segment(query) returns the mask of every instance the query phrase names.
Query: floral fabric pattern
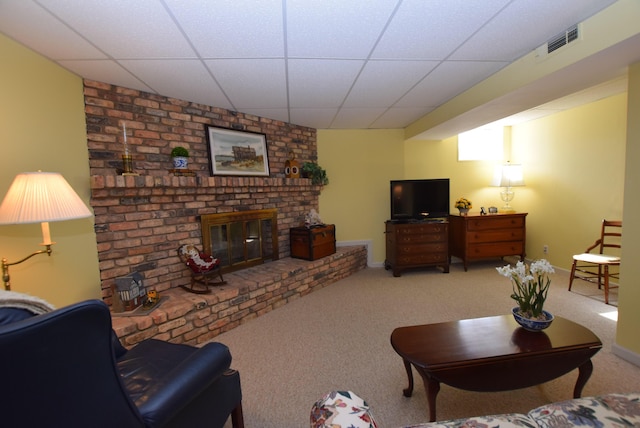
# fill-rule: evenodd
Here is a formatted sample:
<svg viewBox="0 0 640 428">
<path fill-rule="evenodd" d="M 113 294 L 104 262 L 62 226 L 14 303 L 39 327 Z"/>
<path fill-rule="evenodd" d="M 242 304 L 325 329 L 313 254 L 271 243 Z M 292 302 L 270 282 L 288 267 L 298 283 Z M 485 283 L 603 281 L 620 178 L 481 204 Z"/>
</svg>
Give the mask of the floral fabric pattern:
<svg viewBox="0 0 640 428">
<path fill-rule="evenodd" d="M 582 398 L 553 403 L 536 408 L 527 414 L 508 414 L 461 419 L 407 426 L 402 428 L 513 428 L 517 427 L 538 428 L 566 428 L 575 427 L 598 428 L 607 428 L 640 427 L 640 393 L 628 393 L 624 394 L 610 394 L 597 397 Z"/>
<path fill-rule="evenodd" d="M 364 400 L 354 393 L 350 391 L 332 391 L 327 394 L 320 400 L 313 405 L 310 417 L 310 428 L 379 428 L 370 412 L 369 406 Z"/>
<path fill-rule="evenodd" d="M 422 428 L 426 427 L 433 428 L 523 428 L 537 428 L 537 425 L 530 419 L 526 415 L 514 413 L 515 414 L 506 414 L 466 418 L 451 420 L 447 421 L 405 426 L 404 428 Z"/>
<path fill-rule="evenodd" d="M 604 427 L 640 427 L 640 394 L 610 394 L 604 396 L 569 400 L 540 407 L 529 412 L 529 416 L 535 421 L 538 427 L 547 428 L 561 428 L 573 426 L 580 426 L 597 428 Z"/>
</svg>

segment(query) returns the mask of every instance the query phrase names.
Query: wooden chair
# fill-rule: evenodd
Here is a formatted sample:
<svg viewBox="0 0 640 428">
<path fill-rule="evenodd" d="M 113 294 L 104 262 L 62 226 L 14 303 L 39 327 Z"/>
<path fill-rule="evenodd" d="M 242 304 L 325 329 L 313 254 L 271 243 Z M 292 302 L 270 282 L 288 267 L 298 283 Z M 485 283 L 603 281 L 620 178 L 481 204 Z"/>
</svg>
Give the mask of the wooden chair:
<svg viewBox="0 0 640 428">
<path fill-rule="evenodd" d="M 227 283 L 223 278 L 219 261 L 211 256 L 201 251 L 195 246 L 190 244 L 180 245 L 177 251 L 180 259 L 187 267 L 191 274 L 191 279 L 190 286 L 183 285 L 182 288 L 192 293 L 199 294 L 207 294 L 211 293 L 210 286 L 219 286 Z M 202 285 L 195 285 L 197 283 Z"/>
<path fill-rule="evenodd" d="M 605 219 L 602 222 L 600 238 L 582 254 L 574 255 L 568 290 L 571 291 L 572 285 L 575 278 L 591 282 L 597 283 L 600 290 L 604 284 L 605 304 L 609 304 L 609 289 L 619 287 L 610 285 L 610 278 L 614 278 L 619 279 L 619 266 L 621 261 L 620 256 L 604 254 L 611 249 L 616 249 L 615 252 L 619 254 L 621 247 L 621 235 L 622 221 L 609 221 Z M 615 267 L 613 273 L 609 267 Z"/>
</svg>

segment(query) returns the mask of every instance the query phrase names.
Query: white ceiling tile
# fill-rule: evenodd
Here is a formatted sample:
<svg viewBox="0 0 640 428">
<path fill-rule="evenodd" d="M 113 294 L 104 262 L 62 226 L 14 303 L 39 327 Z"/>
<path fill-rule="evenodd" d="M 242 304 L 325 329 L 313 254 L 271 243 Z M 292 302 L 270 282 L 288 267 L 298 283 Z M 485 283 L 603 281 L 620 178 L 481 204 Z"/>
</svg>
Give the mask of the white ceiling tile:
<svg viewBox="0 0 640 428">
<path fill-rule="evenodd" d="M 107 58 L 104 54 L 55 18 L 48 12 L 30 0 L 1 0 L 0 5 L 0 30 L 4 33 L 45 56 L 54 60 L 77 59 L 96 59 Z M 36 25 L 25 25 L 25 22 L 30 22 Z"/>
<path fill-rule="evenodd" d="M 339 107 L 344 100 L 358 73 L 365 61 L 349 60 L 302 60 L 294 59 L 288 61 L 289 92 L 290 100 L 290 107 L 295 108 L 299 107 L 314 108 Z"/>
<path fill-rule="evenodd" d="M 383 107 L 388 106 L 396 100 L 400 99 L 404 94 L 430 72 L 439 63 L 434 61 L 381 61 L 368 61 L 345 102 L 344 107 Z"/>
<path fill-rule="evenodd" d="M 229 59 L 227 60 L 206 60 L 205 63 L 219 84 L 224 88 L 226 94 L 237 109 L 274 108 L 287 108 L 285 64 L 283 59 Z"/>
<path fill-rule="evenodd" d="M 508 3 L 508 0 L 461 1 L 444 0 L 406 0 L 402 4 L 371 57 L 376 58 L 422 59 L 430 60 L 445 59 L 448 55 L 477 30 L 488 19 Z"/>
<path fill-rule="evenodd" d="M 103 0 L 64 1 L 56 0 L 38 0 L 42 5 L 82 35 L 100 47 L 108 55 L 117 59 L 130 58 L 192 58 L 196 55 L 163 6 L 158 0 L 109 0 L 107 8 Z"/>
<path fill-rule="evenodd" d="M 118 64 L 112 61 L 102 60 L 75 60 L 73 61 L 60 61 L 59 64 L 67 69 L 80 76 L 88 79 L 134 89 L 149 92 L 154 92 L 154 90 L 146 85 L 124 68 Z"/>
<path fill-rule="evenodd" d="M 386 108 L 341 108 L 338 112 L 331 125 L 332 128 L 346 129 L 351 128 L 369 128 L 372 123 L 385 112 Z"/>
<path fill-rule="evenodd" d="M 211 77 L 206 68 L 199 60 L 124 60 L 119 62 L 135 76 L 145 76 L 144 83 L 153 88 L 154 92 L 167 96 L 213 106 L 236 110 L 226 97 L 219 87 Z"/>
<path fill-rule="evenodd" d="M 357 58 L 364 59 L 369 55 L 374 45 L 395 7 L 396 1 L 380 0 L 325 0 L 319 1 L 297 0 L 287 0 L 287 44 L 289 57 L 306 58 Z"/>
<path fill-rule="evenodd" d="M 588 17 L 591 13 L 585 12 L 595 5 L 605 6 L 616 0 L 565 0 L 561 2 L 551 2 L 540 8 L 540 0 L 520 0 L 510 4 L 451 56 L 451 59 L 464 60 L 493 60 L 512 61 L 519 58 L 545 43 L 553 37 L 559 34 Z M 591 3 L 590 8 L 585 8 L 586 4 Z"/>
<path fill-rule="evenodd" d="M 316 109 L 310 108 L 290 108 L 290 122 L 296 124 L 321 129 L 328 129 L 330 126 L 339 108 L 320 108 Z"/>
<path fill-rule="evenodd" d="M 389 128 L 403 128 L 407 126 L 407 124 L 411 123 L 433 110 L 433 108 L 414 108 L 392 107 L 383 114 L 371 124 L 372 128 L 384 129 Z"/>
<path fill-rule="evenodd" d="M 282 0 L 164 0 L 202 58 L 284 58 L 284 42 Z"/>
<path fill-rule="evenodd" d="M 408 94 L 399 101 L 396 105 L 398 107 L 437 107 L 452 98 L 461 93 L 461 88 L 468 88 L 476 84 L 497 71 L 505 65 L 504 63 L 490 62 L 463 62 L 448 61 L 443 63 L 438 67 L 421 82 Z"/>
</svg>

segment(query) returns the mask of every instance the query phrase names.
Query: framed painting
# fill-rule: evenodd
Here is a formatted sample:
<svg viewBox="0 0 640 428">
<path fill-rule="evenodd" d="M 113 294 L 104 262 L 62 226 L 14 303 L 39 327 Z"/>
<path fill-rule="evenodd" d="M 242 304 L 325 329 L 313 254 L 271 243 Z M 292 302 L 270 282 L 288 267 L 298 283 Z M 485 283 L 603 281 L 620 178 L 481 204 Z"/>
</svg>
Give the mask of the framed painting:
<svg viewBox="0 0 640 428">
<path fill-rule="evenodd" d="M 212 175 L 264 176 L 269 176 L 268 154 L 265 134 L 257 133 L 207 126 L 207 136 L 211 170 Z"/>
</svg>

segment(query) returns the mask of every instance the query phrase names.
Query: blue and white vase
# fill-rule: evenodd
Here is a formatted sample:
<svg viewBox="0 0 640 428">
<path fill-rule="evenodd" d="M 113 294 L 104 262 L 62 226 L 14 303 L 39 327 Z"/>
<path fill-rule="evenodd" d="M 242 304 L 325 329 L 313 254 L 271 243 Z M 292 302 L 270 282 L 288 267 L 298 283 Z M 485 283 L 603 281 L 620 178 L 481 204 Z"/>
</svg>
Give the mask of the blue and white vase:
<svg viewBox="0 0 640 428">
<path fill-rule="evenodd" d="M 173 157 L 173 161 L 174 169 L 188 169 L 188 158 L 186 157 L 179 156 L 177 157 Z"/>
</svg>

